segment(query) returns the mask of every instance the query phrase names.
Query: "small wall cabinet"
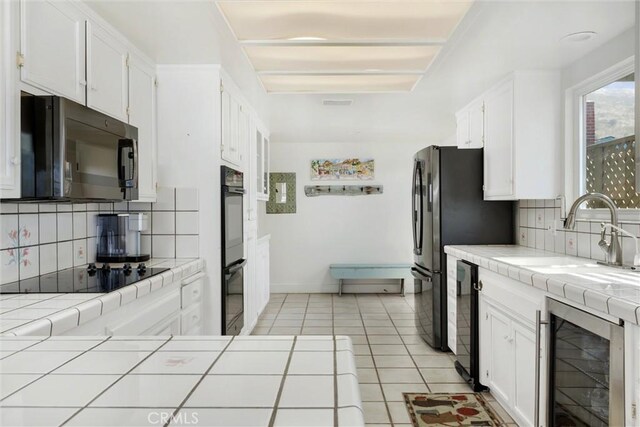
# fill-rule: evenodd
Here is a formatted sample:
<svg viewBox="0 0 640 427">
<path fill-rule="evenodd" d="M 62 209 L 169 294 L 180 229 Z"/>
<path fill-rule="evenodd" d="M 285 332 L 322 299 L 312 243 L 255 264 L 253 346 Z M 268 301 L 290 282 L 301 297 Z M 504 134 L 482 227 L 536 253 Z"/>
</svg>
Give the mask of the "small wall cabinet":
<svg viewBox="0 0 640 427">
<path fill-rule="evenodd" d="M 457 124 L 456 140 L 459 148 L 484 148 L 484 199 L 489 200 L 552 199 L 562 191 L 561 136 L 561 77 L 558 71 L 516 71 L 493 87 L 456 114 Z"/>
<path fill-rule="evenodd" d="M 561 149 L 561 78 L 558 71 L 521 71 L 513 74 L 487 93 L 485 100 L 485 136 L 484 140 L 485 178 L 485 200 L 548 199 L 554 199 L 561 191 Z"/>
<path fill-rule="evenodd" d="M 128 103 L 129 123 L 138 128 L 138 141 L 139 165 L 138 176 L 139 194 L 138 201 L 151 202 L 156 201 L 157 177 L 157 144 L 156 113 L 157 105 L 155 68 L 137 56 L 130 54 L 128 72 Z"/>
<path fill-rule="evenodd" d="M 94 109 L 126 122 L 128 118 L 129 99 L 128 94 L 128 80 L 129 76 L 128 63 L 129 52 L 126 46 L 99 26 L 87 20 L 86 26 L 87 30 L 87 47 L 86 51 L 87 69 L 87 106 Z"/>
<path fill-rule="evenodd" d="M 232 85 L 231 81 L 227 78 L 221 81 L 221 127 L 222 131 L 220 151 L 221 150 L 221 159 L 240 169 L 244 169 L 244 160 L 246 156 L 246 148 L 248 147 L 249 131 L 249 113 L 242 100 L 239 95 L 239 90 Z"/>
<path fill-rule="evenodd" d="M 85 16 L 70 2 L 48 0 L 40 1 L 30 1 L 24 0 L 20 2 L 21 14 L 21 37 L 20 48 L 21 78 L 24 82 L 36 87 L 73 100 L 84 105 L 86 97 L 85 58 Z"/>
<path fill-rule="evenodd" d="M 484 144 L 484 101 L 481 99 L 473 102 L 456 114 L 457 127 L 456 138 L 458 148 L 464 149 L 473 148 L 482 148 Z"/>
</svg>

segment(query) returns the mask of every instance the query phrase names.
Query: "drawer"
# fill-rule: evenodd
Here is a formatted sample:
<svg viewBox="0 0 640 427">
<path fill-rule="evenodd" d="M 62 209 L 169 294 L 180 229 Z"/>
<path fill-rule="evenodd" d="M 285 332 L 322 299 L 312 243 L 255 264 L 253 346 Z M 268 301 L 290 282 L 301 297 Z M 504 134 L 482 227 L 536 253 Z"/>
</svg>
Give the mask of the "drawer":
<svg viewBox="0 0 640 427">
<path fill-rule="evenodd" d="M 182 299 L 181 308 L 187 308 L 194 304 L 198 303 L 202 300 L 203 286 L 202 280 L 197 280 L 187 285 L 182 287 L 181 294 Z"/>
<path fill-rule="evenodd" d="M 197 304 L 183 311 L 181 321 L 181 333 L 184 335 L 190 335 L 189 331 L 192 331 L 200 328 L 202 324 L 202 308 L 201 304 Z"/>
</svg>

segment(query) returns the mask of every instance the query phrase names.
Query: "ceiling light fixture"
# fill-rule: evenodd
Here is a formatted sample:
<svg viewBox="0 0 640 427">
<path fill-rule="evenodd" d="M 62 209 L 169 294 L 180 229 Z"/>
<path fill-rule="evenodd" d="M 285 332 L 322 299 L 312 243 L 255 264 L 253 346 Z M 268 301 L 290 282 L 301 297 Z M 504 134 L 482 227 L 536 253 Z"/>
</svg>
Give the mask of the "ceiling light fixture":
<svg viewBox="0 0 640 427">
<path fill-rule="evenodd" d="M 300 37 L 295 37 L 289 38 L 286 40 L 293 41 L 327 41 L 328 39 L 322 37 L 306 36 L 302 36 Z"/>
<path fill-rule="evenodd" d="M 582 31 L 580 32 L 572 33 L 565 36 L 560 39 L 564 42 L 569 42 L 576 43 L 585 42 L 594 38 L 598 34 L 593 31 Z"/>
</svg>

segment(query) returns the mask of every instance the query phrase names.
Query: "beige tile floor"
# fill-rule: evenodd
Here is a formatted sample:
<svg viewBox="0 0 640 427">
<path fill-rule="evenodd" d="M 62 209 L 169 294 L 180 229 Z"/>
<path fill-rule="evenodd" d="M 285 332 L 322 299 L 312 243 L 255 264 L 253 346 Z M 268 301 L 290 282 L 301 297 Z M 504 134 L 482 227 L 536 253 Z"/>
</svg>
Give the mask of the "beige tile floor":
<svg viewBox="0 0 640 427">
<path fill-rule="evenodd" d="M 432 349 L 420 338 L 414 325 L 414 300 L 412 295 L 403 296 L 386 294 L 348 294 L 340 296 L 331 294 L 273 294 L 254 331 L 253 335 L 349 335 L 353 342 L 361 393 L 367 426 L 387 426 L 410 427 L 410 421 L 401 393 L 412 392 L 471 392 L 470 388 L 463 382 L 454 369 L 454 356 L 450 353 L 443 353 Z M 509 427 L 517 425 L 487 392 L 487 399 Z"/>
</svg>

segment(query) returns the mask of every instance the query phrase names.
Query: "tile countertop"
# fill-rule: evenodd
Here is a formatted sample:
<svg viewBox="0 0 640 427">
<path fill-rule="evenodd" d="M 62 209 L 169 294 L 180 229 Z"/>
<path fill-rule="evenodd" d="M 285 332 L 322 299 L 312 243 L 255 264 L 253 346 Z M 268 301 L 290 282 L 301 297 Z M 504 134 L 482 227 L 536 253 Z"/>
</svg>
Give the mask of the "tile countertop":
<svg viewBox="0 0 640 427">
<path fill-rule="evenodd" d="M 118 426 L 164 425 L 173 416 L 172 425 L 223 426 L 309 426 L 314 425 L 365 426 L 351 339 L 343 336 L 269 336 L 207 337 L 0 337 L 0 425 L 55 425 L 82 426 L 105 425 Z"/>
<path fill-rule="evenodd" d="M 108 293 L 46 293 L 18 294 L 0 294 L 0 335 L 56 335 L 78 326 L 114 310 L 136 299 L 162 288 L 166 284 L 170 283 L 195 273 L 204 267 L 204 261 L 200 259 L 152 259 L 144 263 L 149 267 L 165 267 L 171 270 Z"/>
<path fill-rule="evenodd" d="M 635 324 L 640 324 L 640 271 L 608 267 L 597 264 L 595 260 L 576 257 L 519 246 L 479 245 L 477 246 L 445 246 L 445 252 L 453 256 L 470 261 L 480 266 L 528 285 L 533 286 L 591 308 Z"/>
</svg>

